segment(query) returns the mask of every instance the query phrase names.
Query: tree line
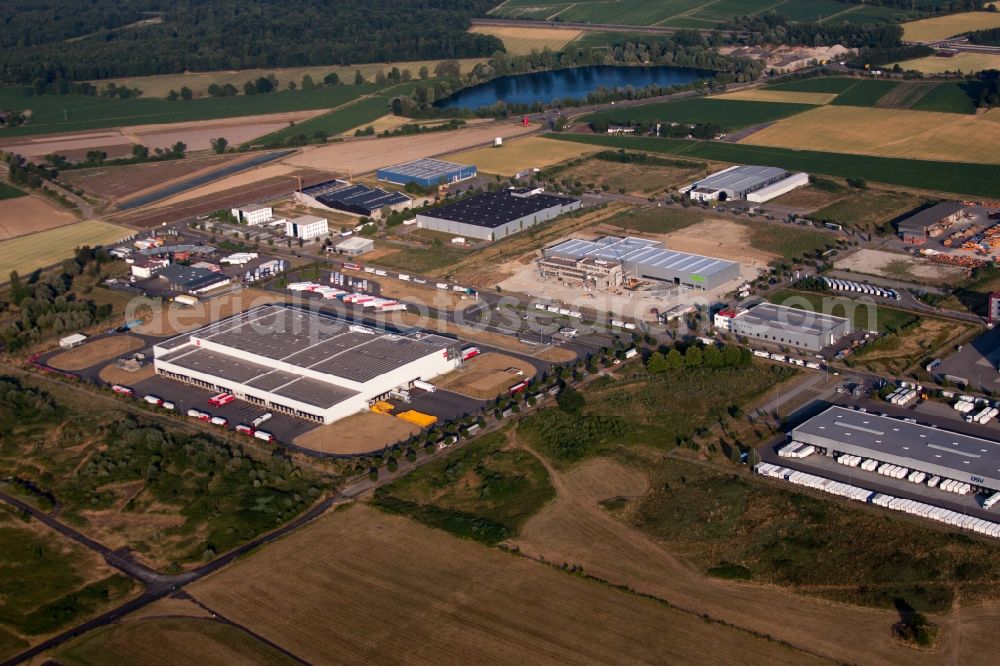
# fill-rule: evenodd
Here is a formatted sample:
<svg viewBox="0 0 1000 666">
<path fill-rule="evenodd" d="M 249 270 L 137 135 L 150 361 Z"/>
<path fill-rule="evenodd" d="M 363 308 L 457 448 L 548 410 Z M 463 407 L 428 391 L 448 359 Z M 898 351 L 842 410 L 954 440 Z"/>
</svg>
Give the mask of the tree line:
<svg viewBox="0 0 1000 666">
<path fill-rule="evenodd" d="M 210 3 L 193 0 L 89 0 L 85 12 L 68 0 L 15 0 L 0 25 L 0 80 L 10 83 L 48 85 L 62 80 L 76 81 L 197 71 L 326 65 L 488 56 L 505 48 L 497 37 L 467 32 L 471 17 L 486 13 L 495 3 L 491 0 L 356 0 L 352 2 L 327 2 L 323 0 L 218 0 Z M 162 20 L 126 28 L 127 24 L 156 15 Z"/>
</svg>

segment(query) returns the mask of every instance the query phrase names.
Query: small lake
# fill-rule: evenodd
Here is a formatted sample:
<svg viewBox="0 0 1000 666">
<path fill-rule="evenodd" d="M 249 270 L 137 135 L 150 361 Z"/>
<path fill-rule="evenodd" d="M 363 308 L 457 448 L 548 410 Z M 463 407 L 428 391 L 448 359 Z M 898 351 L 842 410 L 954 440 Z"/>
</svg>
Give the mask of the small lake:
<svg viewBox="0 0 1000 666">
<path fill-rule="evenodd" d="M 439 108 L 468 108 L 473 109 L 488 106 L 499 100 L 512 104 L 532 104 L 536 102 L 548 103 L 554 99 L 569 97 L 583 99 L 589 93 L 601 87 L 611 89 L 630 85 L 637 89 L 653 84 L 666 87 L 712 78 L 713 72 L 694 68 L 663 66 L 589 66 L 500 77 L 465 89 L 434 103 Z"/>
</svg>

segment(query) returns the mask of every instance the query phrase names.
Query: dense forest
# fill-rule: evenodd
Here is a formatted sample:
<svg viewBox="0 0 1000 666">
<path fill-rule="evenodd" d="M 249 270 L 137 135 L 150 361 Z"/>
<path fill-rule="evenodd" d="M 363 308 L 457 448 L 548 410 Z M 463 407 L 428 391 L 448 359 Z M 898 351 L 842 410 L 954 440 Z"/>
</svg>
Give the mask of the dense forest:
<svg viewBox="0 0 1000 666">
<path fill-rule="evenodd" d="M 990 29 L 972 32 L 968 34 L 968 41 L 973 44 L 995 46 L 1000 46 L 1000 28 L 993 28 L 995 29 Z"/>
<path fill-rule="evenodd" d="M 489 56 L 504 47 L 496 37 L 468 33 L 469 17 L 485 13 L 495 0 L 355 0 L 351 2 L 308 0 L 10 0 L 0 22 L 0 82 L 25 84 L 48 83 L 62 79 L 81 80 L 211 70 L 322 65 Z"/>
</svg>

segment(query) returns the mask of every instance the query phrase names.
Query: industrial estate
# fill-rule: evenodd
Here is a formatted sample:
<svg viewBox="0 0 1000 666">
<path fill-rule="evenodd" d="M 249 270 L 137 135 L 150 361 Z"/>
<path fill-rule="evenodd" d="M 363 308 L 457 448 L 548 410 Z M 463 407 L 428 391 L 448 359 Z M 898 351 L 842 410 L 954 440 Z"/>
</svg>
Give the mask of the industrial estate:
<svg viewBox="0 0 1000 666">
<path fill-rule="evenodd" d="M 27 663 L 607 663 L 957 663 L 995 652 L 1000 562 L 1000 170 L 993 146 L 1000 142 L 1000 19 L 989 3 L 728 2 L 472 2 L 326 3 L 308 0 L 294 13 L 273 0 L 251 0 L 236 14 L 213 4 L 192 20 L 176 3 L 51 2 L 16 8 L 0 34 L 0 421 L 0 663 Z"/>
</svg>

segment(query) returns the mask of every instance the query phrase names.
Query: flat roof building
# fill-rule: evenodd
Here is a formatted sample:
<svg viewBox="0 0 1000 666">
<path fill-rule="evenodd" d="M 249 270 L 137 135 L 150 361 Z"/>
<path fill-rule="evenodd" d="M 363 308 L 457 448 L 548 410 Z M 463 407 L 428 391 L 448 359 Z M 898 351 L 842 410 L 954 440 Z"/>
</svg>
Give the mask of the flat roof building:
<svg viewBox="0 0 1000 666">
<path fill-rule="evenodd" d="M 945 201 L 920 211 L 898 222 L 898 231 L 904 242 L 915 244 L 924 244 L 928 237 L 935 237 L 941 235 L 947 227 L 959 220 L 965 207 L 960 201 Z"/>
<path fill-rule="evenodd" d="M 665 249 L 662 241 L 628 237 L 623 238 L 608 236 L 593 240 L 569 239 L 543 250 L 543 261 L 555 258 L 580 262 L 586 260 L 597 260 L 619 264 L 622 268 L 623 275 L 637 279 L 654 280 L 701 290 L 713 290 L 727 283 L 740 278 L 740 266 L 737 262 Z M 583 262 L 582 267 L 589 265 Z"/>
<path fill-rule="evenodd" d="M 689 193 L 690 198 L 703 201 L 744 199 L 750 193 L 764 188 L 787 178 L 789 174 L 786 170 L 776 167 L 744 165 L 730 167 L 710 175 L 682 189 L 682 192 Z"/>
<path fill-rule="evenodd" d="M 508 188 L 503 190 L 478 194 L 416 216 L 417 226 L 456 235 L 491 241 L 500 239 L 579 208 L 580 200 L 547 194 L 540 188 Z"/>
<path fill-rule="evenodd" d="M 382 209 L 400 210 L 409 208 L 412 200 L 404 194 L 335 179 L 308 187 L 294 193 L 295 199 L 301 203 L 314 207 L 343 212 L 357 216 L 380 217 Z"/>
<path fill-rule="evenodd" d="M 220 273 L 206 268 L 173 264 L 159 269 L 157 277 L 167 282 L 170 289 L 191 294 L 201 294 L 230 284 L 230 278 Z"/>
<path fill-rule="evenodd" d="M 867 412 L 858 411 L 838 406 L 834 406 L 796 427 L 791 432 L 792 439 L 821 448 L 829 457 L 835 454 L 851 454 L 953 480 L 967 483 L 990 492 L 1000 491 L 1000 442 Z"/>
<path fill-rule="evenodd" d="M 240 399 L 275 411 L 326 424 L 364 410 L 396 388 L 411 386 L 415 380 L 426 381 L 455 369 L 461 362 L 459 341 L 428 333 L 390 334 L 322 314 L 280 305 L 265 305 L 154 345 L 154 368 L 162 376 L 221 392 L 229 392 Z"/>
<path fill-rule="evenodd" d="M 285 221 L 285 235 L 306 240 L 312 240 L 328 234 L 329 232 L 328 220 L 314 215 L 304 215 Z"/>
<path fill-rule="evenodd" d="M 410 162 L 376 170 L 376 176 L 378 180 L 403 185 L 414 183 L 423 187 L 434 187 L 442 184 L 453 183 L 472 178 L 478 174 L 475 166 L 465 165 L 429 158 L 424 158 Z"/>
<path fill-rule="evenodd" d="M 374 240 L 357 236 L 352 236 L 336 243 L 333 247 L 335 252 L 349 256 L 354 257 L 374 250 Z"/>
<path fill-rule="evenodd" d="M 273 210 L 271 206 L 260 204 L 251 204 L 246 206 L 233 208 L 231 210 L 231 214 L 238 222 L 250 225 L 257 225 L 265 223 L 271 220 L 273 216 Z"/>
<path fill-rule="evenodd" d="M 717 313 L 714 318 L 715 327 L 729 332 L 735 335 L 754 338 L 775 344 L 788 345 L 812 351 L 818 351 L 836 342 L 851 332 L 850 321 L 846 318 L 769 303 L 762 303 L 749 309 L 737 312 L 731 309 L 723 310 Z"/>
</svg>

